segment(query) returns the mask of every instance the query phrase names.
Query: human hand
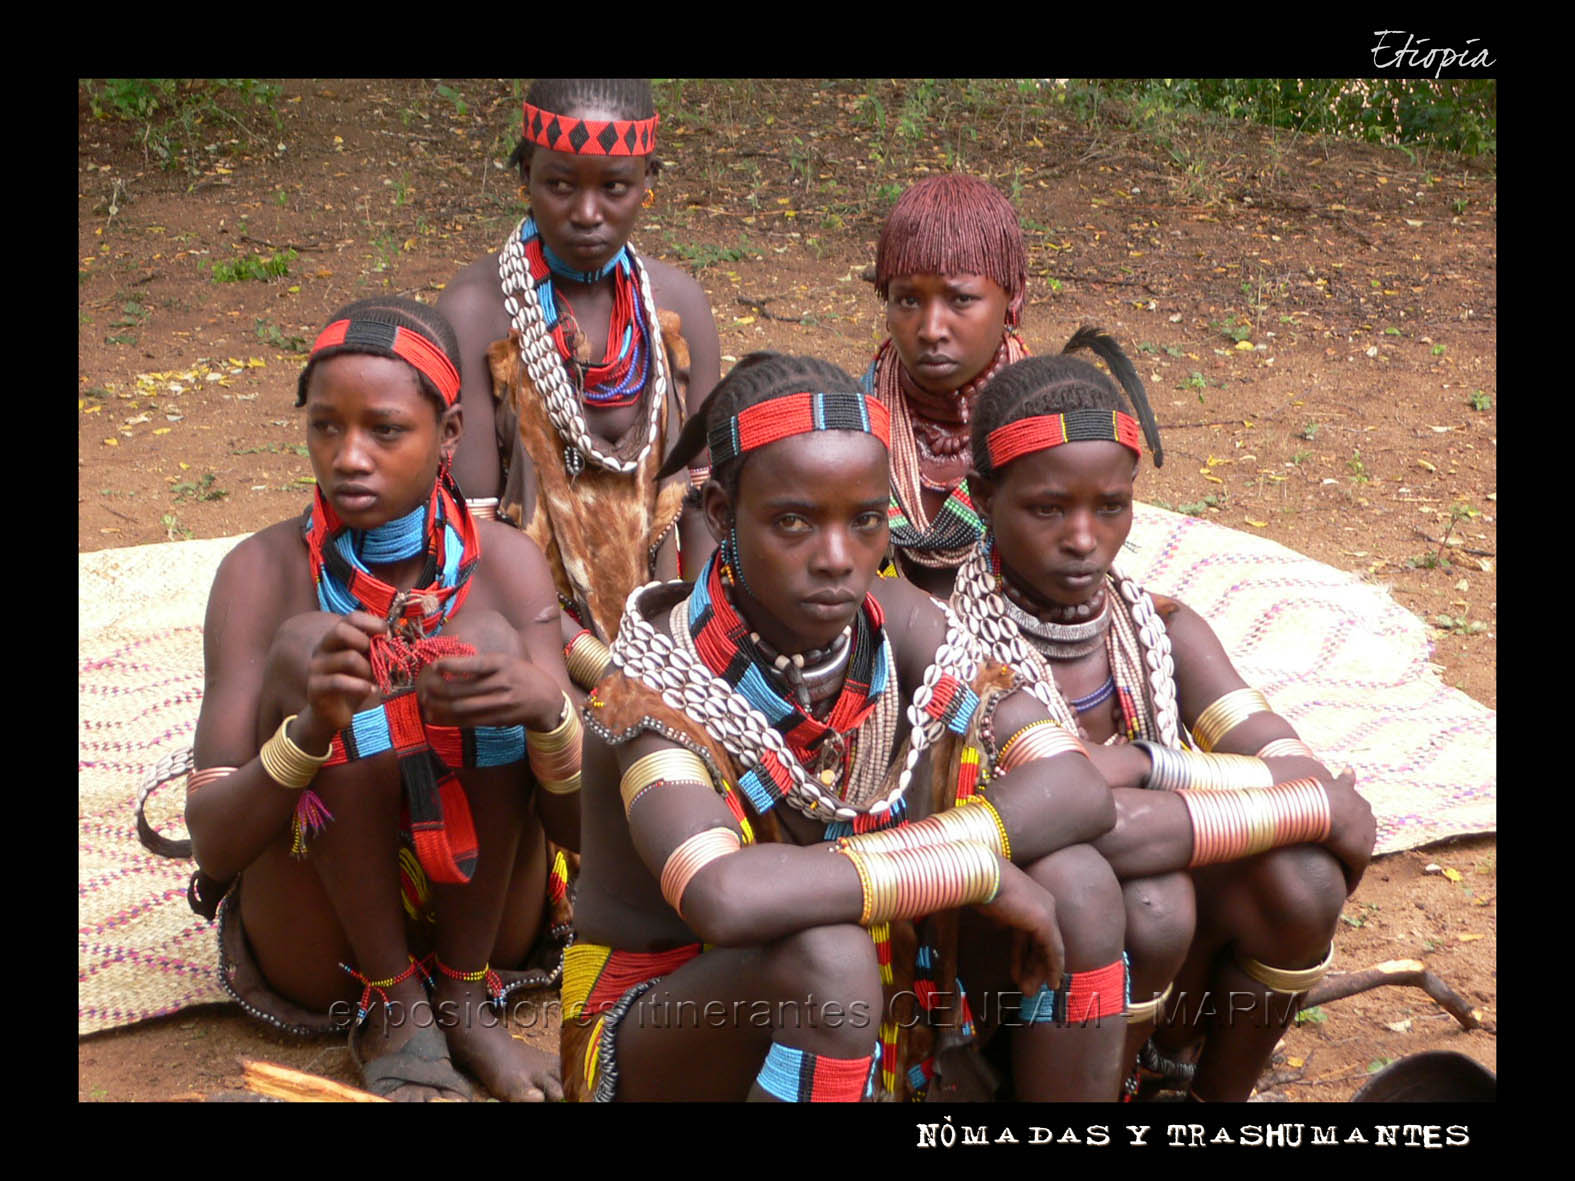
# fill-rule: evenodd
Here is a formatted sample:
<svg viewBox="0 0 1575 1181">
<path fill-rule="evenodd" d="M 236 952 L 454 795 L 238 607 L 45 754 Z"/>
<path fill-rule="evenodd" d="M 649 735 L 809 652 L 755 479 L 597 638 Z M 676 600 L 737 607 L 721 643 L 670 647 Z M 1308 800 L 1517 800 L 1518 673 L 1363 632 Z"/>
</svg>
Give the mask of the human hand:
<svg viewBox="0 0 1575 1181">
<path fill-rule="evenodd" d="M 1014 932 L 1011 972 L 1023 996 L 1032 996 L 1044 985 L 1058 987 L 1062 979 L 1065 957 L 1063 941 L 1055 915 L 1054 897 L 1008 859 L 1000 858 L 1000 886 L 994 900 L 976 907 L 981 913 Z"/>
<path fill-rule="evenodd" d="M 1341 863 L 1345 873 L 1349 893 L 1354 892 L 1371 858 L 1376 839 L 1376 821 L 1370 805 L 1355 789 L 1355 777 L 1353 771 L 1347 770 L 1325 786 L 1330 805 L 1331 831 L 1323 844 Z"/>
<path fill-rule="evenodd" d="M 354 713 L 368 697 L 377 695 L 378 688 L 372 677 L 370 650 L 372 638 L 387 633 L 387 622 L 369 613 L 356 611 L 339 618 L 323 633 L 310 657 L 307 675 L 307 708 L 311 711 L 313 738 L 321 738 L 320 729 L 327 729 L 330 735 L 349 726 Z M 315 743 L 308 748 L 315 750 L 320 747 Z"/>
<path fill-rule="evenodd" d="M 415 686 L 423 718 L 432 724 L 463 727 L 523 725 L 534 731 L 552 731 L 563 719 L 563 692 L 557 682 L 539 667 L 519 657 L 503 653 L 485 652 L 462 656 L 444 656 L 425 667 L 417 679 Z"/>
</svg>

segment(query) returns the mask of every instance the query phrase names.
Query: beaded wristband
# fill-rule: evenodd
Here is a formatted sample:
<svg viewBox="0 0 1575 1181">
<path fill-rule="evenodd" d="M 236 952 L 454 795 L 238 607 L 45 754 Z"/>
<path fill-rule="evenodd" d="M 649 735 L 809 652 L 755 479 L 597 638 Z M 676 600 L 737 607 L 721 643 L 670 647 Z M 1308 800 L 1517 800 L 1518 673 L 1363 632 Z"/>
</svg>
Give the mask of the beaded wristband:
<svg viewBox="0 0 1575 1181">
<path fill-rule="evenodd" d="M 997 766 L 1000 773 L 1007 773 L 1029 762 L 1054 756 L 1069 751 L 1074 751 L 1087 757 L 1087 750 L 1076 735 L 1049 719 L 1041 719 L 1014 732 L 998 750 Z"/>
<path fill-rule="evenodd" d="M 1243 972 L 1273 992 L 1291 996 L 1307 991 L 1324 976 L 1332 963 L 1334 951 L 1332 942 L 1328 952 L 1319 964 L 1306 969 L 1282 969 L 1272 967 L 1244 954 L 1238 954 L 1236 962 Z"/>
<path fill-rule="evenodd" d="M 565 664 L 571 680 L 581 688 L 588 690 L 596 685 L 604 675 L 611 660 L 610 649 L 587 629 L 582 629 L 565 648 Z"/>
<path fill-rule="evenodd" d="M 1173 992 L 1174 980 L 1165 986 L 1164 990 L 1149 1001 L 1134 1003 L 1129 1003 L 1127 1010 L 1127 1021 L 1130 1026 L 1156 1020 L 1164 1004 Z"/>
<path fill-rule="evenodd" d="M 1306 743 L 1298 738 L 1282 738 L 1271 741 L 1257 752 L 1256 757 L 1263 759 L 1275 757 L 1302 757 L 1317 761 L 1318 757 Z"/>
<path fill-rule="evenodd" d="M 1175 749 L 1140 738 L 1131 744 L 1145 750 L 1153 763 L 1142 785 L 1155 790 L 1216 790 L 1272 787 L 1275 782 L 1273 773 L 1259 757 Z"/>
<path fill-rule="evenodd" d="M 835 848 L 850 848 L 862 852 L 883 852 L 904 848 L 916 848 L 961 841 L 983 845 L 999 855 L 1010 859 L 1010 845 L 1004 824 L 994 806 L 984 797 L 975 795 L 967 798 L 965 804 L 915 823 L 838 839 Z"/>
<path fill-rule="evenodd" d="M 859 923 L 864 926 L 899 918 L 910 918 L 967 905 L 990 902 L 1000 888 L 1000 857 L 987 847 L 973 842 L 954 842 L 938 845 L 873 852 L 838 847 L 835 851 L 853 861 L 865 893 Z"/>
<path fill-rule="evenodd" d="M 685 891 L 696 873 L 704 866 L 720 857 L 740 851 L 741 843 L 738 835 L 729 828 L 716 826 L 689 837 L 670 853 L 663 867 L 660 877 L 661 893 L 679 916 L 683 917 L 681 902 Z"/>
<path fill-rule="evenodd" d="M 525 729 L 525 740 L 531 769 L 542 789 L 550 794 L 561 795 L 573 794 L 581 789 L 582 729 L 579 717 L 570 698 L 564 693 L 564 718 L 552 731 L 544 732 Z"/>
<path fill-rule="evenodd" d="M 654 752 L 634 761 L 624 772 L 620 781 L 620 792 L 627 818 L 635 801 L 646 788 L 667 782 L 689 782 L 711 786 L 711 777 L 703 761 L 690 750 L 675 747 Z"/>
<path fill-rule="evenodd" d="M 1262 692 L 1250 687 L 1246 687 L 1226 693 L 1214 701 L 1199 715 L 1191 728 L 1197 746 L 1204 751 L 1211 751 L 1225 735 L 1252 715 L 1261 712 L 1272 712 L 1272 708 Z"/>
<path fill-rule="evenodd" d="M 289 715 L 281 723 L 275 734 L 263 744 L 258 755 L 266 773 L 279 785 L 292 790 L 299 790 L 310 784 L 321 767 L 330 757 L 332 750 L 320 756 L 314 756 L 303 750 L 288 736 L 287 727 L 299 715 Z"/>
<path fill-rule="evenodd" d="M 1324 840 L 1329 835 L 1331 820 L 1327 792 L 1316 779 L 1301 779 L 1263 789 L 1212 791 L 1184 791 L 1177 793 L 1188 808 L 1195 840 L 1189 868 L 1232 861 L 1277 847 Z"/>
<path fill-rule="evenodd" d="M 186 788 L 188 794 L 202 787 L 222 779 L 235 772 L 239 768 L 228 766 L 217 766 L 193 771 L 188 774 Z"/>
</svg>

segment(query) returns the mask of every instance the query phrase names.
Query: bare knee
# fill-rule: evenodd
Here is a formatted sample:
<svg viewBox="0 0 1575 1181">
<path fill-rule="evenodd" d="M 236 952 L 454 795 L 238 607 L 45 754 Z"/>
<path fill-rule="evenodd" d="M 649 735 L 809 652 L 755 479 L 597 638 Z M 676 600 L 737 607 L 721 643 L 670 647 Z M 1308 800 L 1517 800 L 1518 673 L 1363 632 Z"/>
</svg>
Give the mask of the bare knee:
<svg viewBox="0 0 1575 1181">
<path fill-rule="evenodd" d="M 825 1030 L 833 1040 L 847 1042 L 850 1057 L 867 1052 L 880 1018 L 883 997 L 874 944 L 867 930 L 849 923 L 806 929 L 772 943 L 767 951 L 767 969 L 773 991 L 786 1001 L 797 1001 L 804 1006 L 803 1023 Z"/>
<path fill-rule="evenodd" d="M 1260 935 L 1278 958 L 1276 966 L 1292 967 L 1301 961 L 1322 955 L 1333 937 L 1346 897 L 1345 879 L 1338 861 L 1322 848 L 1307 845 L 1278 850 L 1263 857 L 1251 870 L 1249 881 L 1257 914 Z"/>
<path fill-rule="evenodd" d="M 1106 965 L 1122 955 L 1125 921 L 1122 887 L 1105 859 L 1090 845 L 1073 845 L 1056 851 L 1026 867 L 1028 873 L 1051 893 L 1055 901 L 1055 914 L 1064 944 L 1068 970 L 1085 970 Z"/>
<path fill-rule="evenodd" d="M 1178 872 L 1128 881 L 1123 886 L 1126 922 L 1125 939 L 1134 974 L 1152 975 L 1159 984 L 1172 979 L 1185 960 L 1194 935 L 1196 915 L 1194 894 L 1190 874 Z"/>
</svg>

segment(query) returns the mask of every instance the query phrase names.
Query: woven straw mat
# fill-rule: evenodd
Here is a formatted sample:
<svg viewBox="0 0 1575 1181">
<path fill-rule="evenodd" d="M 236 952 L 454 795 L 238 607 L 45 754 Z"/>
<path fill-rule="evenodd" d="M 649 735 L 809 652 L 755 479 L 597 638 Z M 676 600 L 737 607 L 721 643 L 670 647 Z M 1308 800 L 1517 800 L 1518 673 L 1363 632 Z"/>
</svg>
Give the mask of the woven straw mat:
<svg viewBox="0 0 1575 1181">
<path fill-rule="evenodd" d="M 1241 672 L 1336 770 L 1350 765 L 1378 817 L 1378 852 L 1391 852 L 1495 828 L 1496 713 L 1441 683 L 1429 660 L 1428 628 L 1378 588 L 1272 542 L 1193 518 L 1139 505 L 1132 535 L 1117 567 L 1144 584 L 1185 602 L 1208 618 Z M 146 854 L 136 838 L 133 811 L 138 785 L 159 758 L 190 746 L 202 690 L 201 620 L 217 562 L 241 539 L 235 537 L 129 548 L 79 555 L 80 1035 L 228 998 L 218 983 L 213 926 L 191 912 L 184 894 L 192 865 Z M 147 810 L 151 824 L 166 836 L 181 837 L 182 784 L 174 783 L 154 794 Z"/>
</svg>

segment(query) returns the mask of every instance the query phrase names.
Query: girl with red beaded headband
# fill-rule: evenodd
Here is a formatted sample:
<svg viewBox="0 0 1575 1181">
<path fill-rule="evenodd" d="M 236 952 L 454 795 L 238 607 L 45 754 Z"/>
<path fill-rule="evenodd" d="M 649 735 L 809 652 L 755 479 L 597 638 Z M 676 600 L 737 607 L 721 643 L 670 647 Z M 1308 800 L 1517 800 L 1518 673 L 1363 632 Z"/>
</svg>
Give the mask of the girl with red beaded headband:
<svg viewBox="0 0 1575 1181">
<path fill-rule="evenodd" d="M 685 485 L 677 479 L 659 487 L 655 477 L 689 408 L 699 406 L 719 377 L 720 348 L 710 306 L 696 281 L 665 263 L 636 254 L 630 240 L 656 175 L 659 122 L 648 81 L 633 79 L 539 79 L 528 90 L 522 113 L 523 135 L 509 163 L 518 164 L 530 210 L 498 251 L 464 268 L 437 302 L 459 333 L 463 377 L 462 400 L 474 424 L 456 455 L 455 474 L 465 493 L 533 537 L 548 558 L 563 607 L 571 668 L 580 684 L 595 682 L 626 594 L 654 575 L 676 575 L 675 527 L 698 562 L 710 548 L 696 517 L 679 522 Z"/>
<path fill-rule="evenodd" d="M 578 720 L 569 704 L 551 576 L 538 548 L 515 530 L 473 518 L 449 471 L 462 431 L 458 344 L 443 316 L 414 301 L 391 297 L 351 303 L 322 330 L 297 385 L 317 488 L 306 515 L 271 526 L 244 540 L 224 559 L 214 579 L 204 629 L 206 678 L 185 813 L 196 861 L 193 907 L 219 921 L 222 982 L 249 1013 L 293 1033 L 351 1032 L 351 1048 L 370 1090 L 400 1100 L 465 1097 L 472 1091 L 462 1069 L 501 1099 L 557 1098 L 556 1062 L 510 1037 L 494 1006 L 513 985 L 547 980 L 520 970 L 541 932 L 548 874 L 543 824 L 565 841 L 577 841 Z"/>
<path fill-rule="evenodd" d="M 1016 1043 L 1020 1098 L 1093 1097 L 1117 1087 L 1125 994 L 1118 885 L 1089 843 L 1110 821 L 1108 796 L 1074 739 L 1028 749 L 984 802 L 960 748 L 992 727 L 1004 735 L 1046 716 L 995 670 L 970 663 L 942 608 L 909 584 L 875 577 L 886 550 L 889 415 L 837 367 L 813 359 L 757 354 L 740 362 L 686 428 L 663 470 L 677 471 L 708 447 L 713 467 L 700 493 L 704 519 L 718 547 L 694 583 L 651 584 L 631 595 L 612 651 L 616 668 L 592 692 L 586 712 L 586 792 L 576 942 L 565 956 L 562 1068 L 569 1098 L 855 1100 L 867 1097 L 988 1097 L 987 1068 L 974 1061 L 977 1037 L 1001 1027 L 1003 992 L 1016 1023 L 1026 990 L 1037 1018 L 999 1039 Z"/>
<path fill-rule="evenodd" d="M 971 488 L 987 533 L 958 572 L 950 604 L 982 656 L 1013 667 L 1049 712 L 1058 734 L 1076 733 L 1115 792 L 1118 825 L 1094 843 L 1123 882 L 1132 988 L 1129 1094 L 1144 1080 L 1176 1086 L 1195 1099 L 1246 1099 L 1303 994 L 1327 966 L 1341 906 L 1367 866 L 1375 838 L 1374 819 L 1349 773 L 1335 777 L 1258 692 L 1246 686 L 1206 621 L 1180 602 L 1144 591 L 1112 568 L 1132 526 L 1133 488 L 1145 438 L 1156 453 L 1158 440 L 1137 375 L 1113 339 L 1084 327 L 1066 347 L 1093 350 L 1117 376 L 1144 422 L 1141 427 L 1107 375 L 1083 359 L 1064 355 L 1028 359 L 1003 369 L 982 391 L 973 422 Z M 1193 1053 L 1199 1034 L 1203 1045 L 1195 1063 L 1174 1060 Z"/>
</svg>

